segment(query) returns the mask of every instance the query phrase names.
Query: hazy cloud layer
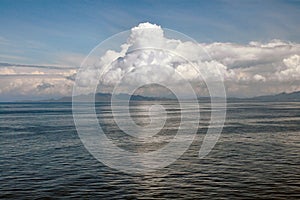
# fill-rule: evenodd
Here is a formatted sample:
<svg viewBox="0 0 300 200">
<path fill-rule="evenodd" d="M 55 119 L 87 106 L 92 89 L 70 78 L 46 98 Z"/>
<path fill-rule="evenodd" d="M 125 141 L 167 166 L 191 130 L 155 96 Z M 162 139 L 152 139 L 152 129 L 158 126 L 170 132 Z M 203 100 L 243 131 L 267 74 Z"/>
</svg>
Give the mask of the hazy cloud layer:
<svg viewBox="0 0 300 200">
<path fill-rule="evenodd" d="M 1 97 L 0 100 L 9 100 L 36 99 L 57 97 L 61 96 L 70 95 L 73 87 L 73 81 L 69 79 L 76 73 L 76 69 L 72 69 L 68 67 L 64 68 L 53 66 L 47 66 L 25 65 L 18 65 L 2 63 L 0 65 L 0 93 Z"/>
</svg>

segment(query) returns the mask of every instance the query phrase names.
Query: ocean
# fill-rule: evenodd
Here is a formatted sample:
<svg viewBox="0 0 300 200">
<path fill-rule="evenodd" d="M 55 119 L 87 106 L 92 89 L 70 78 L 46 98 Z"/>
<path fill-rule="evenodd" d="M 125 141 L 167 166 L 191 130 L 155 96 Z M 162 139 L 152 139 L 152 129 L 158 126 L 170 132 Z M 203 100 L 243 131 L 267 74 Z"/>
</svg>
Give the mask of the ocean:
<svg viewBox="0 0 300 200">
<path fill-rule="evenodd" d="M 202 112 L 196 137 L 189 149 L 177 160 L 167 167 L 151 172 L 135 174 L 128 174 L 106 166 L 93 157 L 86 149 L 79 138 L 73 120 L 71 103 L 32 103 L 0 103 L 0 198 L 7 199 L 67 199 L 71 198 L 86 199 L 232 199 L 300 199 L 300 102 L 228 102 L 227 107 L 227 118 L 221 136 L 212 151 L 203 159 L 198 159 L 198 153 L 203 139 L 207 130 L 210 114 L 209 105 L 205 103 L 201 104 Z M 108 103 L 96 103 L 96 107 L 99 123 L 107 133 L 108 137 L 123 148 L 132 151 L 152 151 L 165 145 L 170 137 L 174 136 L 180 117 L 180 113 L 173 102 L 163 101 L 168 107 L 171 116 L 166 123 L 164 129 L 156 139 L 155 144 L 147 143 L 132 144 L 135 142 L 119 131 L 111 115 L 106 112 L 109 107 Z M 131 113 L 139 124 L 147 123 L 148 118 L 147 113 L 141 112 L 138 108 L 150 102 L 137 102 Z"/>
</svg>

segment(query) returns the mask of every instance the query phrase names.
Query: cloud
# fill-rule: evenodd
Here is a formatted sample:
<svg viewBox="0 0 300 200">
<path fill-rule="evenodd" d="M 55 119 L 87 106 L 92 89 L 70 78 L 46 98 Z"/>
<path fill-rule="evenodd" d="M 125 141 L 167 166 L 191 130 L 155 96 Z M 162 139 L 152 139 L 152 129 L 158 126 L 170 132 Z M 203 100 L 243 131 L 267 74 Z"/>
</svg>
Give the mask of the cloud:
<svg viewBox="0 0 300 200">
<path fill-rule="evenodd" d="M 7 60 L 11 59 L 21 61 L 25 61 L 28 59 L 26 57 L 13 55 L 1 54 L 0 55 L 0 59 L 3 60 Z"/>
<path fill-rule="evenodd" d="M 42 84 L 37 85 L 37 87 L 36 87 L 39 91 L 49 89 L 47 88 L 52 88 L 55 86 L 52 84 L 43 82 Z"/>
<path fill-rule="evenodd" d="M 41 99 L 57 97 L 62 96 L 67 96 L 71 95 L 73 85 L 73 81 L 69 77 L 75 75 L 77 70 L 75 69 L 64 68 L 53 66 L 27 65 L 13 64 L 0 63 L 0 93 L 1 97 L 0 100 L 7 100 L 32 99 Z"/>
<path fill-rule="evenodd" d="M 0 68 L 2 67 L 6 67 L 23 68 L 35 68 L 48 69 L 52 70 L 51 69 L 61 70 L 72 69 L 76 69 L 78 68 L 74 66 L 70 67 L 72 66 L 60 65 L 51 65 L 47 64 L 43 65 L 39 65 L 23 64 L 18 64 L 4 63 L 0 63 Z"/>
<path fill-rule="evenodd" d="M 254 80 L 259 81 L 264 81 L 262 82 L 266 81 L 266 78 L 264 76 L 257 74 L 256 73 L 253 77 Z"/>
<path fill-rule="evenodd" d="M 213 60 L 216 60 L 227 66 L 230 68 L 243 68 L 252 67 L 258 65 L 274 63 L 280 62 L 286 57 L 293 54 L 300 54 L 300 45 L 294 43 L 277 40 L 273 40 L 267 43 L 254 42 L 253 41 L 246 45 L 230 43 L 222 43 L 202 44 L 203 48 L 206 48 L 210 55 Z"/>
<path fill-rule="evenodd" d="M 130 88 L 141 85 L 156 83 L 167 85 L 172 85 L 180 88 L 183 94 L 188 86 L 189 82 L 198 82 L 202 79 L 212 79 L 217 80 L 220 73 L 226 73 L 226 77 L 230 75 L 227 71 L 227 67 L 221 63 L 211 60 L 204 60 L 203 57 L 208 57 L 198 43 L 192 42 L 183 42 L 179 40 L 165 37 L 163 29 L 158 25 L 147 23 L 143 23 L 132 29 L 126 43 L 122 44 L 120 51 L 109 50 L 101 57 L 99 62 L 87 66 L 86 70 L 79 72 L 77 80 L 79 85 L 89 87 L 97 82 L 100 76 L 100 88 L 113 88 L 117 84 L 120 86 L 118 92 L 130 92 Z M 111 66 L 108 70 L 105 69 L 106 66 Z M 108 93 L 113 91 L 104 91 Z"/>
<path fill-rule="evenodd" d="M 50 66 L 30 65 L 10 64 L 4 63 L 0 63 L 0 75 L 5 76 L 33 76 L 40 75 L 46 77 L 44 76 L 49 76 L 53 77 L 58 76 L 56 77 L 61 77 L 61 76 L 66 78 L 70 76 L 75 74 L 77 70 L 74 68 L 63 68 L 54 66 Z"/>
<path fill-rule="evenodd" d="M 289 80 L 293 79 L 296 80 L 300 80 L 300 56 L 298 55 L 293 55 L 287 58 L 283 59 L 283 62 L 285 66 L 285 68 L 280 71 L 278 71 L 276 75 L 278 76 L 279 80 Z"/>
<path fill-rule="evenodd" d="M 64 96 L 70 95 L 72 90 L 73 82 L 62 77 L 61 78 L 57 77 L 33 76 L 26 76 L 28 77 L 20 76 L 8 76 L 4 77 L 1 77 L 0 82 L 1 87 L 0 88 L 1 100 L 13 96 L 16 101 L 19 98 L 28 99 L 37 98 L 35 97 L 44 98 Z"/>
<path fill-rule="evenodd" d="M 15 70 L 11 68 L 6 67 L 4 68 L 0 68 L 0 75 L 9 75 L 16 74 Z"/>
<path fill-rule="evenodd" d="M 300 87 L 296 85 L 300 75 L 299 66 L 300 44 L 278 40 L 272 40 L 266 43 L 253 41 L 248 44 L 222 43 L 217 42 L 208 44 L 174 39 L 167 37 L 163 29 L 158 25 L 147 23 L 143 23 L 132 29 L 126 43 L 123 44 L 120 51 L 109 50 L 98 60 L 101 60 L 90 67 L 84 72 L 80 73 L 78 80 L 81 86 L 88 86 L 97 82 L 100 76 L 100 88 L 114 87 L 122 79 L 122 87 L 119 89 L 124 92 L 131 85 L 136 85 L 162 81 L 165 80 L 170 84 L 177 85 L 184 91 L 182 83 L 182 77 L 186 80 L 195 85 L 200 82 L 199 76 L 206 80 L 212 81 L 218 78 L 221 73 L 229 95 L 240 96 L 252 96 L 269 93 L 283 92 L 278 90 L 290 91 L 291 87 L 295 90 L 300 90 Z M 100 71 L 105 65 L 110 65 L 110 68 L 100 75 Z M 282 83 L 282 87 L 275 86 Z M 113 63 L 108 62 L 115 59 Z M 150 50 L 149 47 L 155 48 Z M 257 89 L 259 84 L 260 90 Z M 174 52 L 180 56 L 173 54 Z M 149 49 L 143 49 L 145 47 Z"/>
<path fill-rule="evenodd" d="M 187 82 L 191 84 L 199 95 L 208 95 L 204 80 L 213 81 L 222 76 L 228 96 L 253 96 L 283 92 L 291 92 L 300 89 L 300 44 L 276 39 L 266 42 L 252 41 L 247 44 L 225 43 L 218 42 L 208 43 L 201 43 L 175 38 L 168 34 L 158 25 L 148 23 L 144 23 L 132 28 L 126 41 L 117 48 L 108 49 L 102 54 L 91 54 L 85 71 L 77 72 L 77 68 L 85 57 L 81 54 L 67 53 L 60 54 L 55 61 L 56 65 L 27 65 L 0 63 L 0 76 L 4 78 L 0 80 L 0 95 L 19 94 L 48 95 L 71 95 L 72 86 L 77 73 L 77 81 L 80 87 L 84 88 L 99 83 L 99 90 L 105 92 L 111 92 L 115 85 L 120 83 L 119 92 L 124 92 L 133 86 L 154 83 L 166 83 L 174 86 L 181 90 L 183 95 L 187 95 L 186 86 Z M 155 94 L 155 89 L 148 88 L 140 91 L 151 91 L 151 95 Z M 162 95 L 161 90 L 157 89 L 157 95 Z"/>
</svg>

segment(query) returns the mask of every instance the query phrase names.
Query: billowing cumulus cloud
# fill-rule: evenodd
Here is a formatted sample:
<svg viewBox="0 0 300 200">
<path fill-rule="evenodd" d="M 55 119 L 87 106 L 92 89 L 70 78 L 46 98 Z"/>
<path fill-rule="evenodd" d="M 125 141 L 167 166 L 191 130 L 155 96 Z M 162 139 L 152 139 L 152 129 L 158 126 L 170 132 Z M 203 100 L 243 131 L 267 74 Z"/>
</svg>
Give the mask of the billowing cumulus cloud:
<svg viewBox="0 0 300 200">
<path fill-rule="evenodd" d="M 147 23 L 143 23 L 136 27 L 132 28 L 126 43 L 122 43 L 120 51 L 109 50 L 101 57 L 99 62 L 91 65 L 86 65 L 86 68 L 78 74 L 77 81 L 79 86 L 86 87 L 90 87 L 99 81 L 100 90 L 109 89 L 104 92 L 111 92 L 113 87 L 118 86 L 117 92 L 130 92 L 132 87 L 154 83 L 165 85 L 172 85 L 177 88 L 181 88 L 182 95 L 184 95 L 189 83 L 195 87 L 198 83 L 204 80 L 222 80 L 221 74 L 227 77 L 232 75 L 231 71 L 227 71 L 227 67 L 221 63 L 214 60 L 208 60 L 209 55 L 205 51 L 198 43 L 189 41 L 185 42 L 178 39 L 174 39 L 166 37 L 163 30 L 160 26 Z"/>
<path fill-rule="evenodd" d="M 293 55 L 287 58 L 283 59 L 283 62 L 285 66 L 282 70 L 278 71 L 277 75 L 280 80 L 300 80 L 300 56 L 298 55 Z"/>
<path fill-rule="evenodd" d="M 106 89 L 114 86 L 122 81 L 121 91 L 126 91 L 126 86 L 144 84 L 165 80 L 184 89 L 182 82 L 182 77 L 196 87 L 201 85 L 201 79 L 212 81 L 216 79 L 221 75 L 229 95 L 238 96 L 252 96 L 278 92 L 300 90 L 299 83 L 299 65 L 300 45 L 295 43 L 278 40 L 273 40 L 267 43 L 257 42 L 253 41 L 248 44 L 220 43 L 217 42 L 208 44 L 189 41 L 184 41 L 167 37 L 164 31 L 160 26 L 148 23 L 143 23 L 136 27 L 132 28 L 129 36 L 127 42 L 122 45 L 120 51 L 108 50 L 97 64 L 87 68 L 85 72 L 80 74 L 79 83 L 83 86 L 97 83 L 100 76 L 99 88 Z M 109 64 L 110 68 L 100 74 L 101 69 Z"/>
<path fill-rule="evenodd" d="M 166 82 L 179 88 L 185 93 L 185 81 L 188 81 L 199 95 L 206 95 L 204 80 L 213 81 L 222 76 L 228 96 L 252 96 L 270 94 L 282 92 L 292 92 L 300 89 L 300 44 L 286 41 L 274 40 L 267 42 L 252 41 L 247 44 L 225 43 L 216 42 L 210 43 L 201 43 L 175 38 L 168 34 L 158 25 L 147 23 L 143 23 L 131 29 L 126 41 L 118 48 L 112 48 L 99 57 L 94 56 L 88 61 L 86 70 L 78 74 L 77 83 L 83 88 L 99 83 L 99 90 L 104 92 L 111 91 L 116 84 L 120 83 L 119 92 L 124 92 L 132 86 L 156 82 Z M 70 68 L 55 68 L 6 65 L 0 65 L 1 86 L 0 95 L 18 94 L 49 95 L 63 96 L 70 95 L 77 71 Z M 78 60 L 84 57 L 72 54 Z M 65 59 L 72 64 L 69 56 Z M 151 88 L 151 95 L 155 93 Z"/>
</svg>

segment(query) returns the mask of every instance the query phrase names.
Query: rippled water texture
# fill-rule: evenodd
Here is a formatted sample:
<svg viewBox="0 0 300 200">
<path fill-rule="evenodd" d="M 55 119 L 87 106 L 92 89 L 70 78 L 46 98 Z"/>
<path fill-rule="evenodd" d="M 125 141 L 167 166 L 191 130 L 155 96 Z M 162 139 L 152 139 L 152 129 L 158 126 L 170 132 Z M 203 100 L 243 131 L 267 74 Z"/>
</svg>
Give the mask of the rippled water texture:
<svg viewBox="0 0 300 200">
<path fill-rule="evenodd" d="M 222 135 L 212 152 L 203 159 L 199 160 L 197 156 L 203 137 L 206 133 L 210 112 L 208 104 L 201 104 L 201 119 L 197 136 L 190 148 L 179 160 L 167 167 L 152 173 L 133 175 L 122 173 L 108 167 L 99 162 L 89 154 L 80 141 L 74 125 L 70 103 L 0 103 L 0 198 L 25 198 L 29 199 L 46 198 L 60 198 L 119 199 L 160 199 L 169 198 L 192 199 L 255 199 L 259 198 L 292 199 L 300 198 L 300 103 L 260 103 L 242 102 L 242 103 L 228 103 L 227 118 Z M 166 129 L 160 133 L 152 140 L 145 142 L 135 141 L 120 132 L 115 125 L 106 103 L 97 103 L 97 111 L 100 123 L 110 139 L 123 148 L 130 151 L 152 151 L 164 145 L 176 132 L 180 113 L 174 102 L 163 102 L 168 108 L 171 116 L 166 123 Z M 148 116 L 139 109 L 149 102 L 140 102 L 135 104 L 131 113 L 137 124 L 147 123 Z"/>
</svg>

